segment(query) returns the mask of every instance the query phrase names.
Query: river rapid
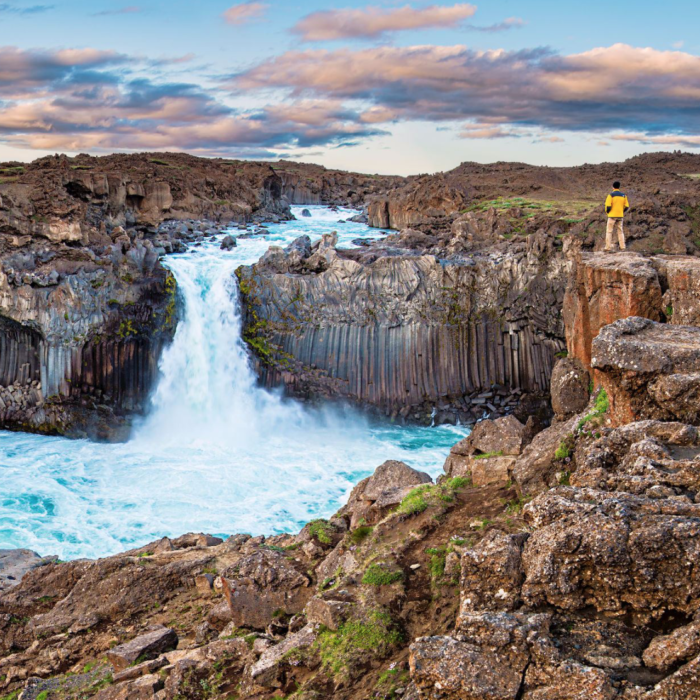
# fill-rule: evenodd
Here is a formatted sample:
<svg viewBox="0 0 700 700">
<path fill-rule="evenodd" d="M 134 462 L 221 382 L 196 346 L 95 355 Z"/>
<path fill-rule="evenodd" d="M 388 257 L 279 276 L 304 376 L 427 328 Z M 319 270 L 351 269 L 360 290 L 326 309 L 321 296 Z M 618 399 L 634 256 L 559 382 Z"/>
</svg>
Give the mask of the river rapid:
<svg viewBox="0 0 700 700">
<path fill-rule="evenodd" d="M 436 477 L 451 446 L 468 432 L 462 427 L 406 427 L 372 421 L 352 409 L 313 409 L 258 387 L 241 334 L 240 306 L 234 271 L 240 265 L 256 262 L 270 245 L 285 245 L 304 233 L 313 239 L 337 229 L 341 246 L 352 246 L 353 239 L 378 237 L 383 233 L 358 223 L 337 223 L 356 212 L 307 206 L 312 217 L 301 216 L 302 207 L 293 208 L 298 220 L 269 227 L 269 236 L 240 239 L 232 251 L 219 250 L 222 237 L 163 260 L 176 277 L 184 313 L 173 342 L 160 359 L 161 376 L 153 393 L 151 411 L 137 426 L 129 443 L 106 444 L 0 431 L 0 548 L 30 548 L 42 555 L 56 554 L 63 559 L 106 556 L 163 537 L 194 531 L 225 536 L 242 531 L 255 535 L 297 531 L 310 519 L 329 516 L 341 506 L 352 487 L 386 459 L 399 459 Z"/>
</svg>

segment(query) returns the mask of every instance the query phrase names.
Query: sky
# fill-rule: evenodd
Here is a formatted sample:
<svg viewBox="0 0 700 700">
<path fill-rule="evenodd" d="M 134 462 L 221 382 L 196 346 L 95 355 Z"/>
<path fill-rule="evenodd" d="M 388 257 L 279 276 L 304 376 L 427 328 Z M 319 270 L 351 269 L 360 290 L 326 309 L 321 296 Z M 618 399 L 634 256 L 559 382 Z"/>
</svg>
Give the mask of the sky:
<svg viewBox="0 0 700 700">
<path fill-rule="evenodd" d="M 186 151 L 197 155 L 315 162 L 334 168 L 374 173 L 417 174 L 451 169 L 464 161 L 521 161 L 535 164 L 566 165 L 622 160 L 645 151 L 673 150 L 700 151 L 700 7 L 695 0 L 558 3 L 541 0 L 489 0 L 485 2 L 325 1 L 264 0 L 240 3 L 214 0 L 0 0 L 0 160 L 27 161 L 54 152 L 100 154 L 137 151 Z"/>
</svg>

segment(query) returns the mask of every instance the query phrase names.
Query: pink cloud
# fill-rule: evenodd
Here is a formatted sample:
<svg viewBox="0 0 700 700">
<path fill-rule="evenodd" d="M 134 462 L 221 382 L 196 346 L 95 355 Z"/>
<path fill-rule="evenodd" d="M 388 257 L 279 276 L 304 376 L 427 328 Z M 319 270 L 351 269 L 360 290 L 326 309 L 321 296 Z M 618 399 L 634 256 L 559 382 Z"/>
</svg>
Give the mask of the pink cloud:
<svg viewBox="0 0 700 700">
<path fill-rule="evenodd" d="M 235 5 L 226 10 L 222 15 L 224 19 L 228 24 L 235 25 L 242 25 L 261 18 L 264 14 L 268 6 L 266 4 L 258 2 L 248 2 Z"/>
<path fill-rule="evenodd" d="M 355 10 L 351 9 L 321 11 L 310 14 L 298 22 L 291 30 L 305 41 L 327 41 L 351 38 L 375 38 L 391 32 L 427 28 L 445 28 L 458 26 L 460 22 L 474 15 L 477 7 L 464 3 L 449 7 L 434 5 L 417 9 L 407 5 L 403 7 L 389 10 L 376 7 L 370 7 Z"/>
</svg>

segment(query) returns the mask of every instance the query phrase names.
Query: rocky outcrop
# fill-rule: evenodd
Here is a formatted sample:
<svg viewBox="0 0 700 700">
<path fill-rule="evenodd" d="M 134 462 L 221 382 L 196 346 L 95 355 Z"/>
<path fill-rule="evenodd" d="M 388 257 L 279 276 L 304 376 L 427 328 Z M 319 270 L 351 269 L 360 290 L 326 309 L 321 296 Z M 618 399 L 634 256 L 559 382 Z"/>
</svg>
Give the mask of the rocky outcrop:
<svg viewBox="0 0 700 700">
<path fill-rule="evenodd" d="M 515 255 L 444 259 L 389 248 L 360 251 L 337 251 L 332 235 L 313 246 L 302 238 L 284 250 L 272 247 L 258 264 L 238 271 L 247 316 L 244 336 L 256 355 L 258 371 L 265 386 L 283 385 L 295 396 L 351 400 L 390 415 L 429 422 L 435 409 L 439 420 L 472 422 L 486 414 L 496 415 L 514 411 L 526 395 L 543 398 L 548 389 L 555 354 L 561 350 L 563 331 L 557 311 L 567 267 L 563 258 L 543 254 L 550 242 L 534 237 Z"/>
<path fill-rule="evenodd" d="M 645 419 L 679 420 L 694 424 L 700 423 L 700 329 L 696 326 L 684 326 L 656 323 L 647 319 L 633 317 L 618 321 L 603 328 L 593 343 L 592 365 L 599 380 L 610 398 L 610 412 L 613 424 L 618 425 Z"/>
<path fill-rule="evenodd" d="M 618 320 L 633 316 L 682 325 L 694 325 L 700 317 L 700 297 L 697 293 L 700 276 L 700 259 L 686 257 L 664 256 L 647 257 L 634 253 L 618 253 L 613 255 L 599 254 L 582 254 L 576 263 L 564 300 L 563 312 L 569 354 L 582 362 L 585 368 L 590 370 L 592 342 L 603 327 Z"/>
</svg>

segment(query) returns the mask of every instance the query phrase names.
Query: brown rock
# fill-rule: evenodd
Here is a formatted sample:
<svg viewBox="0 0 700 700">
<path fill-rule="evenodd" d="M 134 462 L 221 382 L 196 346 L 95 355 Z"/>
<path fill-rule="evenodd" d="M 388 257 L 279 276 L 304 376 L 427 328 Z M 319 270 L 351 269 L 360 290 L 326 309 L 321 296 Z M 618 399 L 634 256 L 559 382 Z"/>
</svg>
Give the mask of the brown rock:
<svg viewBox="0 0 700 700">
<path fill-rule="evenodd" d="M 512 476 L 522 494 L 531 495 L 543 492 L 553 485 L 556 468 L 556 461 L 555 454 L 564 439 L 573 432 L 578 420 L 577 416 L 565 422 L 556 424 L 537 434 L 531 443 L 516 460 L 511 469 Z"/>
<path fill-rule="evenodd" d="M 344 601 L 332 600 L 327 600 L 321 597 L 316 596 L 311 598 L 304 611 L 308 622 L 318 624 L 335 631 L 347 617 L 352 607 L 352 604 Z"/>
<path fill-rule="evenodd" d="M 513 416 L 507 416 L 499 419 L 481 421 L 475 425 L 470 435 L 453 446 L 444 466 L 444 470 L 449 477 L 472 475 L 476 463 L 471 457 L 480 454 L 491 454 L 501 456 L 519 455 L 524 447 L 528 436 L 527 428 Z M 484 483 L 489 483 L 485 468 L 476 470 L 480 473 L 477 478 L 485 477 Z M 493 465 L 492 470 L 497 471 L 503 472 L 503 465 Z"/>
<path fill-rule="evenodd" d="M 690 624 L 679 628 L 669 634 L 660 636 L 653 639 L 643 654 L 643 659 L 646 666 L 666 673 L 672 668 L 700 654 L 700 621 L 695 621 Z"/>
<path fill-rule="evenodd" d="M 566 357 L 559 360 L 552 371 L 551 390 L 552 408 L 559 419 L 567 419 L 583 411 L 587 406 L 590 395 L 589 389 L 590 379 L 589 373 L 578 359 Z"/>
<path fill-rule="evenodd" d="M 153 630 L 126 643 L 118 646 L 108 651 L 106 656 L 117 672 L 121 671 L 140 659 L 154 658 L 162 653 L 176 648 L 178 644 L 178 638 L 175 630 L 164 627 Z"/>
<path fill-rule="evenodd" d="M 281 643 L 270 648 L 263 653 L 260 658 L 251 668 L 250 673 L 252 678 L 257 685 L 267 688 L 277 686 L 280 664 L 285 656 L 295 650 L 307 649 L 315 642 L 318 636 L 318 631 L 315 625 L 309 624 L 298 632 L 290 635 Z"/>
<path fill-rule="evenodd" d="M 700 408 L 697 400 L 700 395 L 700 328 L 655 323 L 647 319 L 633 317 L 612 323 L 603 329 L 593 343 L 592 363 L 598 379 L 607 392 L 610 402 L 610 415 L 614 426 L 645 419 L 678 420 L 693 423 L 700 423 Z"/>
<path fill-rule="evenodd" d="M 432 479 L 427 474 L 413 469 L 404 463 L 399 461 L 389 460 L 378 467 L 372 476 L 359 483 L 353 490 L 346 506 L 339 512 L 340 516 L 349 516 L 351 529 L 356 528 L 363 520 L 370 525 L 379 521 L 386 513 L 387 509 L 400 503 L 409 492 L 417 486 L 432 483 Z"/>
<path fill-rule="evenodd" d="M 280 553 L 270 550 L 259 550 L 241 559 L 233 568 L 222 573 L 223 589 L 231 611 L 232 620 L 237 627 L 251 627 L 257 629 L 265 629 L 273 619 L 273 613 L 278 610 L 283 610 L 288 614 L 301 613 L 312 594 L 307 576 L 301 573 Z"/>
<path fill-rule="evenodd" d="M 628 252 L 614 255 L 597 254 L 584 254 L 577 265 L 566 292 L 563 311 L 569 355 L 573 358 L 579 359 L 585 368 L 590 368 L 592 341 L 603 327 L 620 319 L 636 316 L 657 320 L 661 319 L 661 288 L 657 273 L 649 260 L 637 254 Z"/>
<path fill-rule="evenodd" d="M 527 534 L 507 535 L 493 529 L 474 547 L 463 552 L 461 560 L 460 599 L 460 617 L 470 615 L 476 611 L 493 610 L 513 611 L 520 605 L 520 591 L 524 576 L 521 559 L 523 545 L 527 538 Z M 458 618 L 457 627 L 461 624 Z"/>
<path fill-rule="evenodd" d="M 485 486 L 505 486 L 509 483 L 511 470 L 517 459 L 511 456 L 496 456 L 482 459 L 469 458 L 468 466 L 473 485 L 478 487 Z"/>
</svg>

